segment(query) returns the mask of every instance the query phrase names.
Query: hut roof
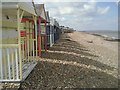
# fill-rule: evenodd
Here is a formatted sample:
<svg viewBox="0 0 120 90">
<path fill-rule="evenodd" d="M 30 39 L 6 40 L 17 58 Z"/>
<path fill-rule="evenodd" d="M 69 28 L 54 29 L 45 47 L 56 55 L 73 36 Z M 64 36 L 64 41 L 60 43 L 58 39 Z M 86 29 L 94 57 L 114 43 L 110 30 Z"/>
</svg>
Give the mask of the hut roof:
<svg viewBox="0 0 120 90">
<path fill-rule="evenodd" d="M 49 12 L 47 10 L 46 12 L 46 19 L 49 24 L 50 21 Z"/>
<path fill-rule="evenodd" d="M 29 2 L 19 2 L 20 1 L 18 0 L 15 1 L 19 1 L 17 2 L 2 2 L 2 7 L 3 11 L 2 12 L 9 15 L 16 15 L 17 11 L 18 7 L 19 8 L 27 12 L 26 15 L 27 16 L 31 15 L 29 16 L 33 15 L 37 16 L 34 5 L 35 4 L 31 1 L 33 0 L 29 0 Z M 9 9 L 8 10 L 8 8 L 9 8 Z"/>
<path fill-rule="evenodd" d="M 44 6 L 44 4 L 35 4 L 36 11 L 38 15 L 39 16 L 46 20 L 46 14 Z"/>
</svg>

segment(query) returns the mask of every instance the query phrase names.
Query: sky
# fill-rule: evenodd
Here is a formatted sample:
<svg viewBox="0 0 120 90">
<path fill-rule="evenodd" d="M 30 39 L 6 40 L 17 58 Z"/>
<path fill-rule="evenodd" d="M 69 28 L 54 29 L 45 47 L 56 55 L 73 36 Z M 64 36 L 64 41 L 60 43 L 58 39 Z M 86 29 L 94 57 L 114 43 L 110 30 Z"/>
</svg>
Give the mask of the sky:
<svg viewBox="0 0 120 90">
<path fill-rule="evenodd" d="M 72 28 L 73 28 L 78 31 L 82 31 L 85 30 L 83 31 L 87 30 L 85 31 L 92 30 L 118 30 L 118 6 L 116 2 L 44 2 L 46 11 L 49 11 L 50 15 L 50 17 L 52 17 L 56 18 L 60 25 L 66 26 Z"/>
</svg>

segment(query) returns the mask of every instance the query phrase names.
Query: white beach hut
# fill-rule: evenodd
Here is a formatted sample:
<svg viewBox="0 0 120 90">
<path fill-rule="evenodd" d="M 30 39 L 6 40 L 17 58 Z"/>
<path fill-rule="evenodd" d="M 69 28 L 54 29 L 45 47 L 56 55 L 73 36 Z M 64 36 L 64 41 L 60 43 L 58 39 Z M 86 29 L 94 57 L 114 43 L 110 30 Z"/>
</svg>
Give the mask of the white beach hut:
<svg viewBox="0 0 120 90">
<path fill-rule="evenodd" d="M 2 21 L 2 26 L 0 31 L 2 31 L 2 38 L 0 38 L 0 82 L 12 82 L 24 80 L 32 70 L 37 63 L 33 60 L 36 56 L 37 58 L 37 37 L 35 37 L 36 34 L 37 36 L 37 26 L 36 21 L 37 21 L 35 8 L 34 7 L 34 2 L 33 4 L 32 0 L 29 0 L 29 2 L 18 2 L 21 0 L 16 0 L 16 2 L 2 2 Z M 34 37 L 33 35 L 34 34 Z"/>
</svg>

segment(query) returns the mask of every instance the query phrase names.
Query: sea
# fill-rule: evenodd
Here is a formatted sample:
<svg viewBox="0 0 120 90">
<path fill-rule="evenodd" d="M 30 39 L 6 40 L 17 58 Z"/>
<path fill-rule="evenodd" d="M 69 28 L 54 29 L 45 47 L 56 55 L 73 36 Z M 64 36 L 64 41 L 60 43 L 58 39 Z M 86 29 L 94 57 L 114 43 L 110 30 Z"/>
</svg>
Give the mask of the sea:
<svg viewBox="0 0 120 90">
<path fill-rule="evenodd" d="M 118 31 L 114 31 L 104 30 L 105 31 L 101 30 L 97 30 L 95 31 L 84 31 L 91 34 L 96 34 L 101 36 L 110 38 L 115 39 L 120 39 L 120 35 L 119 37 L 120 33 L 120 31 L 118 35 Z"/>
</svg>

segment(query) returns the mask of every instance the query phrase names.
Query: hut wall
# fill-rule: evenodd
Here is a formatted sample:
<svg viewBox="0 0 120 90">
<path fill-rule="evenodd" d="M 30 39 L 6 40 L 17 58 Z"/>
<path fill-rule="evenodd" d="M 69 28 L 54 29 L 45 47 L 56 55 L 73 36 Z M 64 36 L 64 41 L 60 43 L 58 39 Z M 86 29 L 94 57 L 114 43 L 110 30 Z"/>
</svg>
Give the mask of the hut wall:
<svg viewBox="0 0 120 90">
<path fill-rule="evenodd" d="M 47 34 L 46 33 L 46 28 L 44 23 L 43 22 L 40 26 L 40 33 L 43 35 Z"/>
<path fill-rule="evenodd" d="M 1 40 L 2 44 L 17 44 L 18 42 L 18 33 L 17 28 L 16 17 L 14 16 L 7 15 L 9 16 L 2 15 L 2 42 Z"/>
<path fill-rule="evenodd" d="M 47 39 L 47 48 L 51 47 L 50 46 L 50 26 L 48 25 L 46 29 Z"/>
<path fill-rule="evenodd" d="M 51 47 L 54 43 L 54 26 L 50 25 L 50 45 Z"/>
<path fill-rule="evenodd" d="M 41 48 L 42 50 L 46 50 L 46 46 L 47 42 L 46 41 L 47 37 L 46 32 L 46 27 L 45 23 L 41 23 L 40 25 L 40 29 L 41 39 Z"/>
</svg>

